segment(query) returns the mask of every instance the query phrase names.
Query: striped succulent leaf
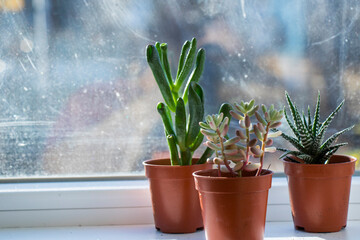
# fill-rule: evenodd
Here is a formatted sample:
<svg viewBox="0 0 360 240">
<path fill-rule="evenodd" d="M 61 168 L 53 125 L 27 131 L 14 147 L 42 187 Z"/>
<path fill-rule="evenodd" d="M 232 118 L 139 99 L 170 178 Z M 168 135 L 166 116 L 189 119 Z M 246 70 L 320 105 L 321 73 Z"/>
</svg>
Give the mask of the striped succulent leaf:
<svg viewBox="0 0 360 240">
<path fill-rule="evenodd" d="M 309 106 L 308 108 L 307 119 L 304 113 L 301 116 L 296 106 L 292 101 L 287 92 L 285 92 L 287 102 L 292 115 L 293 121 L 290 120 L 285 111 L 284 111 L 287 122 L 297 138 L 292 137 L 284 133 L 281 136 L 295 147 L 298 151 L 294 151 L 285 149 L 277 149 L 285 153 L 280 157 L 291 155 L 296 156 L 301 159 L 306 163 L 311 164 L 326 164 L 331 156 L 341 147 L 348 143 L 341 143 L 334 145 L 332 145 L 340 135 L 351 130 L 354 126 L 349 127 L 334 134 L 324 141 L 325 134 L 330 124 L 345 102 L 343 100 L 332 113 L 328 116 L 324 122 L 320 122 L 320 92 L 318 95 L 313 119 L 312 119 Z"/>
<path fill-rule="evenodd" d="M 350 127 L 342 130 L 334 134 L 330 137 L 322 144 L 320 148 L 321 150 L 325 150 L 329 148 L 334 141 L 342 134 L 346 132 L 351 130 L 354 126 L 354 125 Z"/>
<path fill-rule="evenodd" d="M 287 122 L 289 126 L 290 127 L 297 138 L 298 139 L 300 139 L 300 134 L 295 126 L 291 121 L 288 116 L 286 111 L 284 108 L 284 115 Z"/>
<path fill-rule="evenodd" d="M 294 122 L 294 124 L 299 133 L 300 137 L 301 143 L 305 148 L 311 147 L 311 144 L 312 138 L 308 131 L 305 124 L 302 119 L 300 114 L 296 106 L 292 101 L 290 97 L 286 91 L 285 93 L 286 97 Z"/>
<path fill-rule="evenodd" d="M 327 118 L 321 125 L 319 131 L 323 131 L 325 132 L 332 121 L 334 117 L 337 113 L 342 107 L 345 101 L 344 99 L 338 106 Z"/>
<path fill-rule="evenodd" d="M 314 115 L 314 120 L 312 128 L 312 134 L 315 139 L 316 137 L 317 136 L 320 125 L 320 92 L 318 92 L 318 96 L 317 100 L 316 109 Z"/>
</svg>

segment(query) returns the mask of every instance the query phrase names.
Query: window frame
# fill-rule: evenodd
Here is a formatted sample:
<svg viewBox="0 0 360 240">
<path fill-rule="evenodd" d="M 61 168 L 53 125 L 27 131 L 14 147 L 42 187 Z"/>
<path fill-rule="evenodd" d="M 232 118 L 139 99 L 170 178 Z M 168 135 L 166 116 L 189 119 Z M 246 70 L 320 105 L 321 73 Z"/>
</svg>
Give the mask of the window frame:
<svg viewBox="0 0 360 240">
<path fill-rule="evenodd" d="M 136 180 L 80 181 L 8 183 L 2 183 L 0 186 L 0 228 L 27 227 L 50 227 L 83 226 L 124 225 L 132 225 L 153 224 L 151 200 L 148 181 L 143 179 Z M 274 222 L 281 222 L 292 221 L 291 212 L 289 201 L 286 178 L 284 177 L 274 177 L 272 183 L 272 187 L 269 192 L 267 215 L 267 221 Z M 352 181 L 348 218 L 350 220 L 360 220 L 360 176 L 353 176 Z"/>
</svg>

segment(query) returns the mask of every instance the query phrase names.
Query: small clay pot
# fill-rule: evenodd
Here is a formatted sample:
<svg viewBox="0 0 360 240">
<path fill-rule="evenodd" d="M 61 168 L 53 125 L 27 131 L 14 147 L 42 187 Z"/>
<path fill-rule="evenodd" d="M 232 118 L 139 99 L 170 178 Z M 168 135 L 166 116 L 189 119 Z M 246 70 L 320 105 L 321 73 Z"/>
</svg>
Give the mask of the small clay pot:
<svg viewBox="0 0 360 240">
<path fill-rule="evenodd" d="M 194 232 L 198 229 L 203 228 L 203 222 L 202 220 L 198 194 L 195 188 L 192 172 L 204 169 L 211 169 L 213 165 L 207 164 L 195 164 L 188 166 L 170 166 L 170 159 L 154 159 L 152 160 L 148 160 L 143 163 L 145 168 L 145 174 L 149 179 L 155 225 L 155 226 L 159 231 L 166 233 L 190 233 Z M 198 159 L 193 159 L 194 164 Z"/>
<path fill-rule="evenodd" d="M 263 170 L 261 176 L 233 177 L 217 177 L 217 170 L 206 170 L 198 171 L 193 174 L 195 179 L 195 186 L 199 193 L 202 212 L 206 236 L 207 240 L 233 239 L 240 240 L 258 240 L 263 239 L 265 226 L 268 192 L 271 186 L 272 176 L 272 172 L 268 170 Z"/>
<path fill-rule="evenodd" d="M 287 176 L 289 191 L 290 201 L 294 225 L 296 229 L 311 232 L 337 232 L 346 227 L 350 192 L 351 183 L 351 179 L 355 169 L 356 158 L 342 155 L 333 155 L 330 159 L 328 164 L 303 164 L 291 162 L 284 159 L 284 171 Z"/>
</svg>

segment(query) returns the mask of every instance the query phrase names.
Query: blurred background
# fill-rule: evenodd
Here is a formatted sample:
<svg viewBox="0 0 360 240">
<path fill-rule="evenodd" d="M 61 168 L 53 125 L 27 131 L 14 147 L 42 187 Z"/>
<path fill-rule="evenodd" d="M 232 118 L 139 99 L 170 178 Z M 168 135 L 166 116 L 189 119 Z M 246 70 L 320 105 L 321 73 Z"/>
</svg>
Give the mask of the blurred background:
<svg viewBox="0 0 360 240">
<path fill-rule="evenodd" d="M 145 59 L 145 47 L 158 41 L 168 43 L 170 61 L 174 73 L 177 66 L 178 58 L 183 42 L 196 36 L 198 45 L 206 50 L 205 70 L 200 83 L 204 87 L 207 114 L 216 113 L 222 102 L 248 101 L 253 97 L 258 103 L 273 104 L 279 108 L 285 105 L 284 90 L 288 91 L 300 109 L 310 106 L 314 107 L 318 90 L 322 98 L 321 113 L 324 118 L 345 98 L 346 104 L 332 124 L 328 134 L 355 124 L 355 129 L 338 140 L 349 142 L 339 152 L 359 157 L 360 129 L 360 38 L 360 2 L 356 0 L 331 1 L 319 0 L 242 0 L 232 1 L 210 0 L 153 0 L 141 1 L 119 0 L 0 0 L 0 178 L 50 176 L 122 176 L 143 174 L 142 161 L 167 152 L 162 123 L 155 106 L 162 98 Z M 282 171 L 282 165 L 278 158 L 280 154 L 267 154 L 265 165 L 276 171 Z M 274 146 L 291 147 L 279 138 Z M 290 133 L 285 123 L 280 130 Z"/>
</svg>

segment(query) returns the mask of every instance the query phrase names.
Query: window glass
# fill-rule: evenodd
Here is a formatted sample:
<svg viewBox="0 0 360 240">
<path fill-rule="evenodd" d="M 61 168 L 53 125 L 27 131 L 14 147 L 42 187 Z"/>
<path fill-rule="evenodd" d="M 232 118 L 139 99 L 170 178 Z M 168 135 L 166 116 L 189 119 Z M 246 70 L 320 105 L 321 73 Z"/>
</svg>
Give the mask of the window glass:
<svg viewBox="0 0 360 240">
<path fill-rule="evenodd" d="M 206 113 L 215 113 L 223 101 L 231 102 L 254 99 L 259 103 L 274 103 L 278 108 L 285 105 L 284 90 L 288 91 L 300 108 L 314 105 L 318 89 L 322 98 L 321 112 L 325 117 L 345 98 L 346 104 L 331 126 L 329 134 L 359 122 L 360 62 L 359 20 L 360 4 L 357 0 L 331 1 L 264 0 L 244 1 L 192 0 L 185 1 L 163 0 L 134 1 L 104 0 L 100 1 L 78 0 L 0 0 L 0 177 L 116 175 L 142 173 L 142 160 L 166 155 L 167 147 L 163 132 L 163 127 L 155 107 L 162 98 L 145 59 L 145 45 L 157 42 L 168 42 L 171 65 L 175 72 L 182 42 L 197 36 L 199 46 L 205 49 L 207 55 L 204 74 L 200 83 L 205 91 Z M 358 151 L 360 128 L 357 124 L 353 131 L 339 140 L 349 142 L 349 146 L 341 148 L 342 153 L 356 155 Z M 283 170 L 278 154 L 268 154 L 265 165 L 277 171 Z M 286 143 L 277 139 L 276 146 L 291 147 Z M 289 133 L 285 123 L 281 129 Z"/>
</svg>

